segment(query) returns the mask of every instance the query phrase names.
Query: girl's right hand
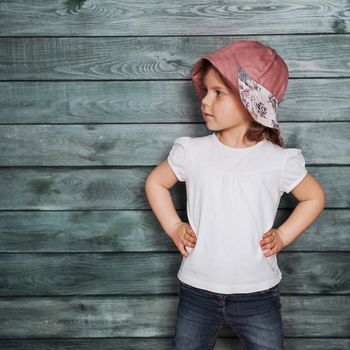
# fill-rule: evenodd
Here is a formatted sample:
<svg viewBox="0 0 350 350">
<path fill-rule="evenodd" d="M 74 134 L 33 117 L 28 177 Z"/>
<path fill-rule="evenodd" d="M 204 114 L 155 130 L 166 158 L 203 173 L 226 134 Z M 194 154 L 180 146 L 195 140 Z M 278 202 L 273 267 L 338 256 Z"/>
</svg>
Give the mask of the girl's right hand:
<svg viewBox="0 0 350 350">
<path fill-rule="evenodd" d="M 180 222 L 175 225 L 175 226 L 170 234 L 171 239 L 172 239 L 179 250 L 183 256 L 187 257 L 190 254 L 186 251 L 185 246 L 194 247 L 196 243 L 197 238 L 195 233 L 188 222 Z"/>
</svg>

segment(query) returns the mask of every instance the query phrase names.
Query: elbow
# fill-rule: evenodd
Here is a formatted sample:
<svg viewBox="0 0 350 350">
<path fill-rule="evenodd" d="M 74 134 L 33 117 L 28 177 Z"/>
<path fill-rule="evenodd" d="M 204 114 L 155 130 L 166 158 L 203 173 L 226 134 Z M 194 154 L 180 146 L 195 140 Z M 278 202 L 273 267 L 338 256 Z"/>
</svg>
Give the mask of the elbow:
<svg viewBox="0 0 350 350">
<path fill-rule="evenodd" d="M 147 189 L 152 183 L 152 179 L 151 174 L 149 174 L 146 179 L 144 184 L 144 188 L 146 192 L 147 190 Z"/>
<path fill-rule="evenodd" d="M 321 199 L 322 211 L 326 206 L 327 202 L 327 198 L 326 193 L 324 190 L 322 193 Z"/>
<path fill-rule="evenodd" d="M 316 202 L 320 212 L 322 212 L 325 208 L 327 203 L 327 199 L 325 191 L 321 190 L 319 194 L 315 197 L 314 198 L 314 202 Z"/>
<path fill-rule="evenodd" d="M 327 202 L 327 200 L 326 193 L 325 193 L 322 188 L 321 190 L 315 192 L 313 196 L 306 200 L 311 204 L 312 202 L 312 205 L 316 211 L 320 213 L 325 209 Z"/>
<path fill-rule="evenodd" d="M 144 183 L 144 189 L 147 194 L 147 190 L 151 184 L 152 179 L 151 172 L 146 178 L 145 182 Z"/>
<path fill-rule="evenodd" d="M 324 210 L 327 204 L 327 196 L 325 191 L 323 187 L 319 184 L 318 188 L 314 190 L 314 198 L 317 202 L 320 209 L 320 211 Z"/>
<path fill-rule="evenodd" d="M 159 184 L 156 177 L 154 176 L 152 171 L 147 177 L 144 184 L 144 188 L 147 193 L 147 190 L 152 188 L 155 185 L 159 185 Z"/>
<path fill-rule="evenodd" d="M 149 176 L 148 176 L 144 184 L 144 191 L 149 201 L 152 196 L 153 190 L 153 185 L 152 178 Z"/>
</svg>

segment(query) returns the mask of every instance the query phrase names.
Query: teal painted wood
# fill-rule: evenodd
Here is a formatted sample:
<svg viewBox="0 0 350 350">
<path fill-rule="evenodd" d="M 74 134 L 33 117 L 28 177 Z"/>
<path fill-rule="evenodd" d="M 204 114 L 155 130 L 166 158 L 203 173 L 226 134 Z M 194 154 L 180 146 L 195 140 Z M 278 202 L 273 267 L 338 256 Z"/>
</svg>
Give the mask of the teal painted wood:
<svg viewBox="0 0 350 350">
<path fill-rule="evenodd" d="M 125 0 L 113 1 L 61 1 L 46 2 L 44 6 L 40 0 L 28 2 L 17 0 L 2 1 L 2 16 L 0 20 L 0 35 L 76 35 L 80 36 L 99 35 L 178 35 L 211 33 L 213 35 L 233 33 L 238 34 L 315 33 L 349 33 L 350 23 L 347 13 L 347 1 L 330 0 L 326 3 L 315 0 L 304 1 L 300 0 L 289 3 L 273 0 L 263 5 L 258 0 L 246 2 L 209 2 L 202 0 L 194 2 L 190 1 L 170 1 L 148 0 L 147 5 L 141 0 L 129 1 Z M 27 22 L 24 18 L 30 18 Z"/>
<path fill-rule="evenodd" d="M 135 210 L 98 211 L 0 211 L 0 253 L 23 253 L 76 252 L 80 253 L 87 252 L 179 252 L 177 248 L 160 226 L 151 210 Z M 302 251 L 307 252 L 350 251 L 349 218 L 349 210 L 325 209 L 312 225 L 305 230 L 299 238 L 283 249 L 283 252 L 295 252 Z M 278 227 L 290 216 L 291 210 L 279 209 L 273 227 Z M 177 211 L 182 220 L 188 222 L 186 211 L 182 209 Z"/>
<path fill-rule="evenodd" d="M 7 338 L 46 338 L 53 337 L 57 338 L 106 337 L 170 337 L 174 335 L 175 317 L 178 300 L 178 295 L 169 295 L 157 296 L 146 295 L 144 296 L 96 296 L 5 298 L 0 302 L 0 338 Z M 345 305 L 349 305 L 350 296 L 335 296 L 319 295 L 307 296 L 299 295 L 297 296 L 281 296 L 282 314 L 284 320 L 283 329 L 285 337 L 350 337 L 349 318 L 348 311 Z M 230 328 L 225 327 L 218 332 L 219 336 L 232 336 L 233 332 Z"/>
<path fill-rule="evenodd" d="M 131 168 L 109 169 L 104 168 L 88 169 L 44 168 L 0 168 L 0 210 L 31 210 L 35 209 L 46 210 L 85 210 L 104 209 L 124 210 L 151 209 L 146 196 L 144 186 L 151 169 L 138 167 Z M 307 170 L 318 179 L 325 189 L 327 196 L 327 208 L 349 208 L 350 199 L 348 182 L 350 169 L 348 166 L 338 167 L 327 166 L 321 167 L 306 166 Z M 185 188 L 184 183 L 178 183 L 172 190 L 174 206 L 179 209 L 184 209 L 186 205 Z M 295 197 L 291 193 L 282 196 L 279 208 L 293 208 L 296 203 Z"/>
<path fill-rule="evenodd" d="M 125 254 L 111 253 L 99 253 L 71 254 L 67 253 L 17 254 L 0 254 L 0 280 L 5 282 L 0 285 L 0 296 L 51 296 L 80 294 L 85 295 L 116 295 L 120 294 L 131 295 L 171 294 L 175 292 L 178 286 L 176 274 L 181 262 L 181 254 L 157 253 L 150 254 L 140 253 L 129 253 Z M 346 252 L 300 252 L 296 253 L 282 252 L 278 255 L 279 266 L 282 273 L 282 280 L 280 284 L 281 294 L 312 294 L 350 294 L 348 266 L 350 266 L 350 254 Z"/>
<path fill-rule="evenodd" d="M 51 124 L 122 123 L 143 123 L 175 123 L 204 122 L 200 110 L 199 100 L 195 95 L 191 81 L 112 81 L 40 82 L 0 82 L 0 124 L 40 123 Z M 340 77 L 315 79 L 303 78 L 289 80 L 287 89 L 283 102 L 279 105 L 278 118 L 280 122 L 339 121 L 350 121 L 350 79 Z"/>
<path fill-rule="evenodd" d="M 105 166 L 126 165 L 131 166 L 156 164 L 166 157 L 174 139 L 179 136 L 190 136 L 194 137 L 212 134 L 203 123 L 199 124 L 192 124 L 170 125 L 166 124 L 154 125 L 87 125 L 0 125 L 0 166 L 86 166 L 97 165 Z M 328 123 L 285 123 L 281 124 L 282 135 L 286 143 L 286 148 L 302 148 L 306 164 L 323 164 L 346 165 L 350 163 L 350 145 L 349 141 L 350 129 L 350 123 L 346 122 Z M 319 142 L 321 136 L 323 142 Z M 333 146 L 336 139 L 336 147 Z"/>
<path fill-rule="evenodd" d="M 207 134 L 190 80 L 190 69 L 197 58 L 235 39 L 257 39 L 276 48 L 290 68 L 289 86 L 278 113 L 288 147 L 303 148 L 308 170 L 326 187 L 327 208 L 312 226 L 277 256 L 284 277 L 281 286 L 286 349 L 349 349 L 349 260 L 349 127 L 350 47 L 348 3 L 332 0 L 325 5 L 318 1 L 297 1 L 287 5 L 279 1 L 240 3 L 219 2 L 117 1 L 60 1 L 51 2 L 3 0 L 0 6 L 0 125 L 0 310 L 0 348 L 13 349 L 168 349 L 173 334 L 178 299 L 176 273 L 182 257 L 175 246 L 162 230 L 151 211 L 144 192 L 144 181 L 153 167 L 166 157 L 174 138 L 187 135 L 198 136 Z M 215 349 L 241 349 L 241 343 L 227 327 L 220 331 Z M 285 220 L 296 203 L 293 195 L 284 195 L 280 204 L 275 227 Z M 178 184 L 171 192 L 182 219 L 186 221 L 184 184 Z"/>
<path fill-rule="evenodd" d="M 151 349 L 164 350 L 170 350 L 171 338 L 141 338 L 125 338 L 71 339 L 34 339 L 0 340 L 0 348 L 8 350 L 63 350 L 116 350 L 147 350 Z M 339 338 L 315 338 L 302 337 L 298 338 L 285 338 L 285 345 L 287 350 L 298 350 L 302 349 L 313 350 L 327 349 L 338 350 L 348 350 L 350 347 L 350 340 Z M 215 350 L 244 350 L 241 343 L 237 337 L 224 337 L 219 336 L 216 342 Z"/>
<path fill-rule="evenodd" d="M 42 37 L 38 38 L 12 37 L 0 38 L 0 75 L 3 80 L 93 80 L 109 80 L 113 79 L 126 80 L 171 79 L 189 79 L 191 69 L 198 57 L 238 39 L 256 39 L 256 36 L 191 36 L 189 37 L 103 37 L 99 38 L 79 37 Z M 284 59 L 288 65 L 291 78 L 315 77 L 320 78 L 349 77 L 350 47 L 350 34 L 339 35 L 323 34 L 321 35 L 290 35 L 258 36 L 259 41 L 275 48 Z"/>
</svg>

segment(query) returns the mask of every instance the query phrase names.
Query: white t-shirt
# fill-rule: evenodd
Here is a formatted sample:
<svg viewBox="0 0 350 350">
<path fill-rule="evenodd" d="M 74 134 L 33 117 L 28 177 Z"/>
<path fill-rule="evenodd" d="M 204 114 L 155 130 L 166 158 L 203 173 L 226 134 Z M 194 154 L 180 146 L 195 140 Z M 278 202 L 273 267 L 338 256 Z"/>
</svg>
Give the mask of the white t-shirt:
<svg viewBox="0 0 350 350">
<path fill-rule="evenodd" d="M 178 279 L 185 283 L 201 289 L 223 294 L 255 292 L 273 287 L 282 279 L 282 274 L 278 266 L 276 254 L 266 257 L 259 243 L 262 235 L 272 228 L 281 197 L 284 192 L 289 193 L 307 174 L 304 158 L 300 148 L 282 148 L 265 139 L 252 146 L 245 148 L 235 148 L 225 145 L 214 132 L 206 136 L 198 137 L 180 137 L 175 139 L 167 159 L 178 180 L 186 183 L 188 221 L 197 236 L 195 248 L 185 246 L 190 255 L 183 258 L 177 275 Z"/>
</svg>

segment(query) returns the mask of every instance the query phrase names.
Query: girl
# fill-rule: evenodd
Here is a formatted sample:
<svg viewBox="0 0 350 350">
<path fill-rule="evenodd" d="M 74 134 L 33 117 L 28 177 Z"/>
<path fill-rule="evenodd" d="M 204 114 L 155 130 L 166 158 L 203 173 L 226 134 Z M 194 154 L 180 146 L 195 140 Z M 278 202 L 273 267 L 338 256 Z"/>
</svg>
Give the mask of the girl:
<svg viewBox="0 0 350 350">
<path fill-rule="evenodd" d="M 317 180 L 307 172 L 301 148 L 283 148 L 284 142 L 281 137 L 276 111 L 286 89 L 288 81 L 288 67 L 274 49 L 254 40 L 238 40 L 199 59 L 192 68 L 192 79 L 196 93 L 202 101 L 201 110 L 207 127 L 211 132 L 208 136 L 194 137 L 183 136 L 175 139 L 168 157 L 149 174 L 145 187 L 146 193 L 152 209 L 163 228 L 183 255 L 182 262 L 177 275 L 180 289 L 175 334 L 171 349 L 192 350 L 214 349 L 218 330 L 226 324 L 237 333 L 246 349 L 284 349 L 279 285 L 282 275 L 275 255 L 298 237 L 318 216 L 325 206 L 326 200 L 325 192 Z M 169 191 L 178 180 L 186 183 L 188 223 L 181 221 L 174 207 Z M 289 218 L 277 228 L 272 228 L 281 197 L 284 192 L 293 194 L 299 202 Z"/>
</svg>

